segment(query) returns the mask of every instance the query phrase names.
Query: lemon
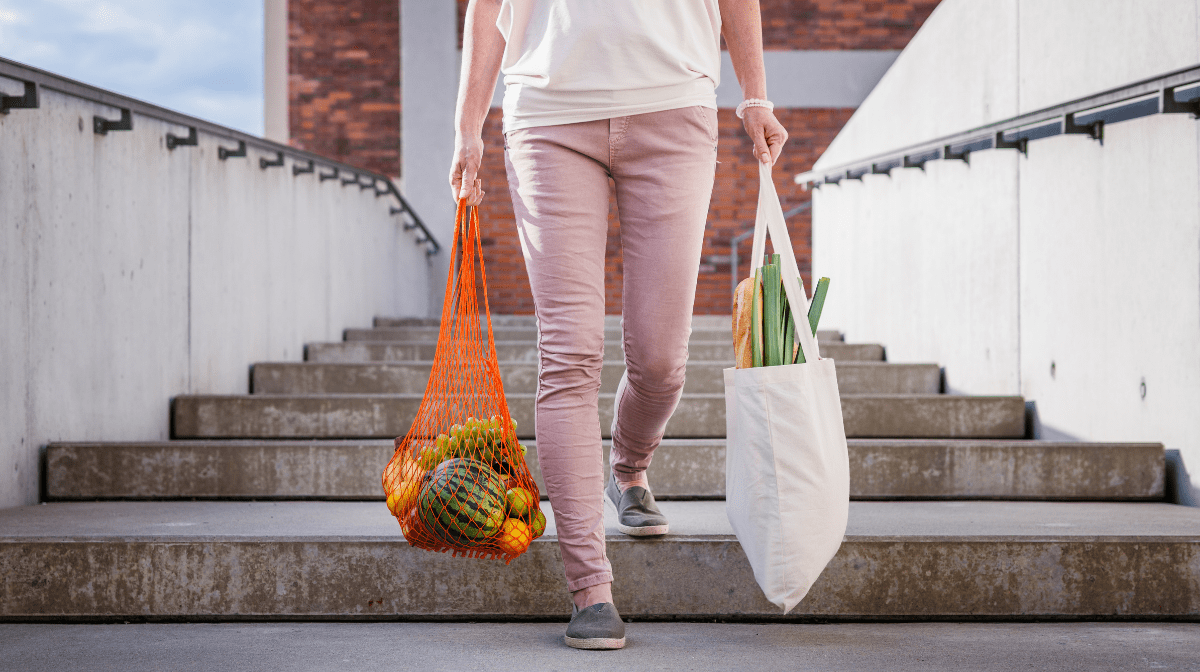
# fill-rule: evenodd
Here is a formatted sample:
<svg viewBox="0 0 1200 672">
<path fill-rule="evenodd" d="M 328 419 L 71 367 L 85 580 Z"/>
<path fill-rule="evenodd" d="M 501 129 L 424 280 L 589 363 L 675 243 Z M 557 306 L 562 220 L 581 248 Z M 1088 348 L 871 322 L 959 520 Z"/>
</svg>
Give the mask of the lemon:
<svg viewBox="0 0 1200 672">
<path fill-rule="evenodd" d="M 532 534 L 535 539 L 539 537 L 544 533 L 547 523 L 545 514 L 539 509 L 534 518 L 531 529 Z"/>
<path fill-rule="evenodd" d="M 535 505 L 534 495 L 528 490 L 521 487 L 513 487 L 507 490 L 506 497 L 507 512 L 510 517 L 519 518 L 527 518 L 530 511 Z"/>
</svg>

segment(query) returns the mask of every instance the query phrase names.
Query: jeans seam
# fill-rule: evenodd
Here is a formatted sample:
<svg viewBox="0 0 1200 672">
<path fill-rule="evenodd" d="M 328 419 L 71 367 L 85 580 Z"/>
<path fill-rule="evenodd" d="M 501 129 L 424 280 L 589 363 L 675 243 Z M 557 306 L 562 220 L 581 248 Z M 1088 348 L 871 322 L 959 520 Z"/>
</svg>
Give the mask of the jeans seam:
<svg viewBox="0 0 1200 672">
<path fill-rule="evenodd" d="M 708 131 L 710 141 L 715 149 L 719 143 L 719 121 L 712 118 L 709 113 L 709 108 L 701 106 L 696 106 Z"/>
<path fill-rule="evenodd" d="M 616 163 L 630 124 L 631 117 L 627 116 L 616 118 L 619 122 L 619 128 L 614 135 L 610 135 L 609 148 L 609 170 L 610 174 L 615 173 Z"/>
</svg>

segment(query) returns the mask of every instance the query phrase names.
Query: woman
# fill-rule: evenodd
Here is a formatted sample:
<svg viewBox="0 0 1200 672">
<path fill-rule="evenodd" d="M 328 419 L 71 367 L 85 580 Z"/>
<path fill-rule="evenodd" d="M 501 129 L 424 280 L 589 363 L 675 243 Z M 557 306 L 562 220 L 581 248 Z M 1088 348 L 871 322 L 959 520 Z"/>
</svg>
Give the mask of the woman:
<svg viewBox="0 0 1200 672">
<path fill-rule="evenodd" d="M 774 163 L 788 137 L 766 98 L 759 0 L 472 0 L 467 8 L 454 161 L 450 177 L 453 196 L 476 206 L 485 195 L 477 175 L 484 150 L 481 134 L 499 71 L 505 74 L 503 113 L 508 180 L 539 327 L 539 381 L 535 409 L 538 456 L 554 515 L 569 590 L 575 607 L 564 641 L 575 648 L 610 649 L 624 646 L 624 626 L 612 601 L 612 569 L 605 555 L 603 508 L 605 498 L 617 509 L 620 531 L 641 537 L 666 534 L 669 523 L 656 506 L 644 473 L 682 392 L 703 233 L 714 179 L 717 141 L 716 88 L 720 71 L 720 37 L 724 36 L 745 100 L 738 109 L 759 161 Z M 604 269 L 610 178 L 614 181 L 621 224 L 624 295 L 622 323 L 626 371 L 617 389 L 612 429 L 611 472 L 605 488 L 597 403 L 604 352 Z"/>
</svg>

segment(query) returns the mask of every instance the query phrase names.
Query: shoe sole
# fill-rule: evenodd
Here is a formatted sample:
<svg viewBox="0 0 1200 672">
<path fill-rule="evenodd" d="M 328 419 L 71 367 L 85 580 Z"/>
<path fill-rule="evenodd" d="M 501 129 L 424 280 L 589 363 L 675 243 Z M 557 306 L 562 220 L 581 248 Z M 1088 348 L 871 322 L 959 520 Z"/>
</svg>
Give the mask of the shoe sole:
<svg viewBox="0 0 1200 672">
<path fill-rule="evenodd" d="M 624 648 L 626 639 L 624 637 L 618 638 L 575 638 L 564 635 L 564 641 L 567 646 L 578 649 L 589 650 L 614 650 Z"/>
<path fill-rule="evenodd" d="M 646 526 L 635 527 L 623 525 L 618 523 L 618 528 L 621 532 L 631 536 L 647 537 L 650 536 L 662 536 L 668 533 L 670 525 Z"/>
<path fill-rule="evenodd" d="M 624 525 L 618 521 L 617 526 L 619 531 L 627 535 L 639 537 L 662 536 L 668 533 L 670 525 L 642 526 L 637 527 Z M 610 497 L 605 493 L 604 501 L 606 506 L 611 508 L 613 512 L 619 515 L 617 508 Z"/>
</svg>

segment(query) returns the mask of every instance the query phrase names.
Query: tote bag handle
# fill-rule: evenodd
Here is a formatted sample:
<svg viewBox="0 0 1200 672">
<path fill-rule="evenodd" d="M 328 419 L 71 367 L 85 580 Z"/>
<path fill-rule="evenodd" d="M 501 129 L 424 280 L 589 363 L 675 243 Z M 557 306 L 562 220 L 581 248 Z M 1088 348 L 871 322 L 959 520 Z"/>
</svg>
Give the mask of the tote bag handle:
<svg viewBox="0 0 1200 672">
<path fill-rule="evenodd" d="M 807 313 L 808 301 L 787 230 L 782 209 L 771 175 L 771 166 L 760 162 L 759 166 L 760 178 L 759 195 L 752 249 L 750 277 L 763 265 L 767 235 L 769 232 L 776 253 L 780 254 L 782 280 L 799 337 L 800 345 L 806 362 L 814 362 L 820 359 L 817 341 L 808 325 Z"/>
</svg>

